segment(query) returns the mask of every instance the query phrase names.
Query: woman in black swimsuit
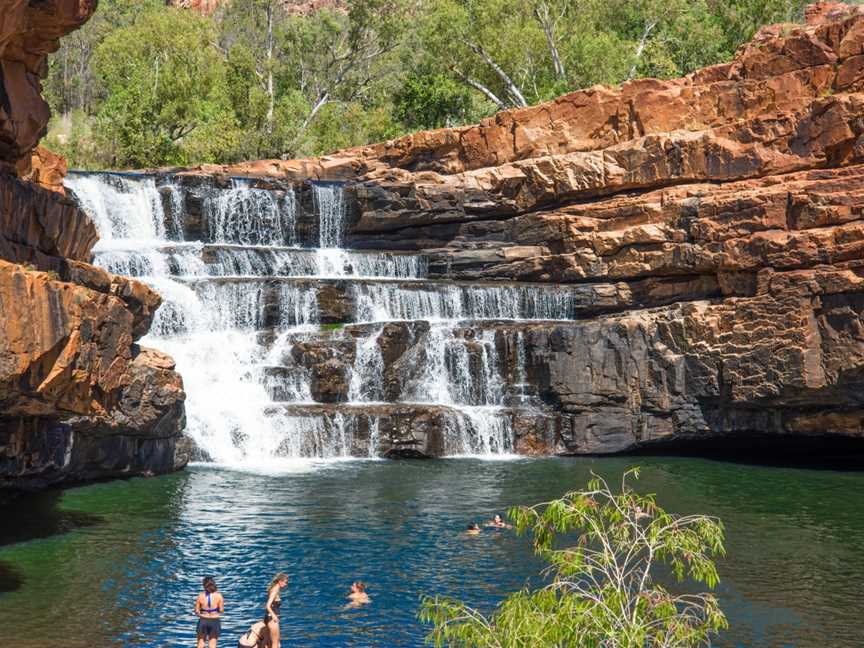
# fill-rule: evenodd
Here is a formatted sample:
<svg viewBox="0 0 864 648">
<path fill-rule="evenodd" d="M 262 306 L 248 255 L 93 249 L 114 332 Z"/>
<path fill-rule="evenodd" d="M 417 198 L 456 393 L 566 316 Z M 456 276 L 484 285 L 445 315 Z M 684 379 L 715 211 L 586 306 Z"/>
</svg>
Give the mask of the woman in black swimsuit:
<svg viewBox="0 0 864 648">
<path fill-rule="evenodd" d="M 197 648 L 204 648 L 205 639 L 208 640 L 209 648 L 216 648 L 217 641 L 221 633 L 221 625 L 220 618 L 224 611 L 224 601 L 222 595 L 218 592 L 214 578 L 208 576 L 203 579 L 203 592 L 198 595 L 195 602 L 195 612 L 199 619 L 197 629 Z"/>
<path fill-rule="evenodd" d="M 267 589 L 267 601 L 265 607 L 265 621 L 269 630 L 270 636 L 270 648 L 280 648 L 280 633 L 279 620 L 281 604 L 280 592 L 288 583 L 288 576 L 280 572 L 272 579 Z"/>
</svg>

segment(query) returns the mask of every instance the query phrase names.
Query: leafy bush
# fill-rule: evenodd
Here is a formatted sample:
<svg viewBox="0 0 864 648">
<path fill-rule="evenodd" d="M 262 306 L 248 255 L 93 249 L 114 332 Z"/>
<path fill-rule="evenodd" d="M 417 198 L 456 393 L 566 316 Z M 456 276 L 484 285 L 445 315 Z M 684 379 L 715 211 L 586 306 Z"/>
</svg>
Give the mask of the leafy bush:
<svg viewBox="0 0 864 648">
<path fill-rule="evenodd" d="M 713 589 L 719 581 L 714 557 L 724 555 L 722 522 L 703 515 L 677 516 L 660 509 L 652 495 L 640 496 L 628 486 L 629 477 L 639 477 L 636 469 L 623 474 L 620 493 L 613 493 L 605 480 L 595 476 L 586 490 L 572 492 L 555 501 L 509 511 L 519 533 L 532 532 L 535 551 L 548 563 L 549 585 L 534 590 L 524 589 L 507 597 L 489 617 L 463 603 L 445 598 L 425 598 L 419 617 L 434 626 L 427 640 L 436 646 L 515 648 L 565 647 L 598 648 L 692 647 L 710 645 L 710 637 L 729 626 L 715 597 L 709 593 L 675 593 L 659 582 L 658 575 L 666 569 L 677 583 L 702 583 Z M 575 532 L 575 542 L 564 543 Z"/>
</svg>

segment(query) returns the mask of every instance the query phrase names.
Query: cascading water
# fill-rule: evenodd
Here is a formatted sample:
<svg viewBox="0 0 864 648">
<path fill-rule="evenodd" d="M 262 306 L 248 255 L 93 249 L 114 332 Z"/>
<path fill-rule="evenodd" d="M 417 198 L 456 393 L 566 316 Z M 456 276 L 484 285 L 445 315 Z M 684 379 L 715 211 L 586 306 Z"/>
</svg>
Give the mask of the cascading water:
<svg viewBox="0 0 864 648">
<path fill-rule="evenodd" d="M 164 297 L 144 344 L 164 350 L 175 358 L 187 392 L 187 432 L 208 459 L 233 466 L 281 467 L 286 459 L 376 456 L 385 446 L 384 416 L 392 410 L 431 409 L 440 417 L 446 454 L 506 454 L 514 449 L 514 434 L 506 400 L 509 388 L 507 375 L 524 383 L 524 370 L 508 371 L 491 323 L 486 329 L 479 323 L 485 320 L 569 319 L 574 313 L 572 297 L 566 292 L 537 286 L 457 285 L 426 280 L 426 257 L 418 254 L 350 251 L 342 248 L 346 233 L 344 189 L 336 184 L 312 184 L 311 189 L 317 224 L 317 248 L 303 248 L 298 224 L 299 202 L 291 188 L 260 188 L 248 180 L 234 179 L 228 188 L 188 187 L 166 177 L 71 173 L 65 182 L 93 218 L 100 233 L 95 262 L 112 272 L 141 277 Z M 319 303 L 323 289 L 349 277 L 355 280 L 344 289 L 354 324 L 325 326 Z M 385 360 L 381 350 L 388 321 L 420 325 L 401 361 Z M 328 364 L 349 366 L 345 393 L 328 391 L 315 369 Z M 198 205 L 197 240 L 183 240 L 189 201 Z M 462 319 L 479 322 L 466 327 Z"/>
</svg>

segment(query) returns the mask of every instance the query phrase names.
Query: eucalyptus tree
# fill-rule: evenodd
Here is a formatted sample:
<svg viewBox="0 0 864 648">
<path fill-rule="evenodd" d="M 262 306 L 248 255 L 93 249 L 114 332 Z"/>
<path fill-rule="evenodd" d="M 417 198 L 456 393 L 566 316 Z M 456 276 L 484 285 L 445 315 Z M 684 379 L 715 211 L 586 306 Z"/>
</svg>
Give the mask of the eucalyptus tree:
<svg viewBox="0 0 864 648">
<path fill-rule="evenodd" d="M 219 48 L 228 61 L 242 74 L 235 74 L 232 78 L 232 83 L 237 85 L 246 96 L 236 96 L 235 106 L 249 118 L 254 117 L 248 110 L 249 105 L 260 111 L 253 119 L 255 130 L 260 130 L 269 136 L 273 132 L 277 91 L 274 80 L 279 68 L 285 61 L 279 59 L 276 43 L 278 30 L 287 17 L 281 2 L 277 0 L 233 0 L 221 8 L 215 17 L 220 27 Z"/>
<path fill-rule="evenodd" d="M 714 558 L 724 554 L 722 522 L 706 515 L 671 515 L 658 506 L 653 496 L 638 495 L 628 484 L 628 479 L 639 475 L 635 470 L 623 474 L 619 492 L 613 492 L 607 482 L 596 476 L 585 490 L 568 493 L 561 499 L 535 506 L 510 510 L 518 532 L 532 531 L 535 550 L 549 565 L 546 571 L 549 584 L 532 590 L 527 588 L 506 598 L 489 617 L 458 601 L 438 597 L 424 599 L 420 619 L 434 625 L 427 639 L 431 644 L 483 648 L 533 648 L 578 646 L 584 648 L 684 648 L 710 645 L 711 637 L 728 626 L 715 596 L 709 593 L 688 593 L 680 584 L 684 581 L 715 587 L 720 582 Z M 679 584 L 674 590 L 663 585 L 658 577 L 663 569 Z"/>
<path fill-rule="evenodd" d="M 49 69 L 45 85 L 45 94 L 54 111 L 66 115 L 75 110 L 92 112 L 103 94 L 94 77 L 91 64 L 96 48 L 109 34 L 132 23 L 142 14 L 155 8 L 164 7 L 163 0 L 101 0 L 98 10 L 85 25 L 60 39 L 59 51 L 49 58 Z"/>
<path fill-rule="evenodd" d="M 190 12 L 163 8 L 143 13 L 130 25 L 113 31 L 97 46 L 92 63 L 94 74 L 106 94 L 96 114 L 98 133 L 111 157 L 105 163 L 118 167 L 184 164 L 222 154 L 236 146 L 239 135 L 234 116 L 226 99 L 226 70 L 222 58 L 214 46 L 215 28 L 211 20 Z"/>
<path fill-rule="evenodd" d="M 285 145 L 283 154 L 291 155 L 302 149 L 302 139 L 320 112 L 327 106 L 335 103 L 343 105 L 358 103 L 367 107 L 374 107 L 376 87 L 393 73 L 393 55 L 401 45 L 411 5 L 407 0 L 356 0 L 348 4 L 348 11 L 321 11 L 308 17 L 296 16 L 287 21 L 280 44 L 291 65 L 285 69 L 287 85 L 297 90 L 307 104 L 307 110 L 294 135 Z"/>
</svg>

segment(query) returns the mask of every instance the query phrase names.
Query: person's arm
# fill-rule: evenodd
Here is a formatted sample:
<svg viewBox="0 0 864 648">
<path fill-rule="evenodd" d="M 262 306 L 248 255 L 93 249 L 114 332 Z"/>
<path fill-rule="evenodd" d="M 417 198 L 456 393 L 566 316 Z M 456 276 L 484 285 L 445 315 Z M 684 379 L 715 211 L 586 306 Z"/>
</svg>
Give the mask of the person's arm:
<svg viewBox="0 0 864 648">
<path fill-rule="evenodd" d="M 225 597 L 220 594 L 219 600 L 219 604 L 218 606 L 220 615 L 224 615 L 224 598 Z"/>
<path fill-rule="evenodd" d="M 201 596 L 200 594 L 196 597 L 195 604 L 195 612 L 196 616 L 201 616 Z"/>
<path fill-rule="evenodd" d="M 279 620 L 278 614 L 274 613 L 271 606 L 275 599 L 276 595 L 278 591 L 278 586 L 274 586 L 271 590 L 267 600 L 266 611 L 270 614 L 271 618 L 277 621 Z"/>
</svg>

